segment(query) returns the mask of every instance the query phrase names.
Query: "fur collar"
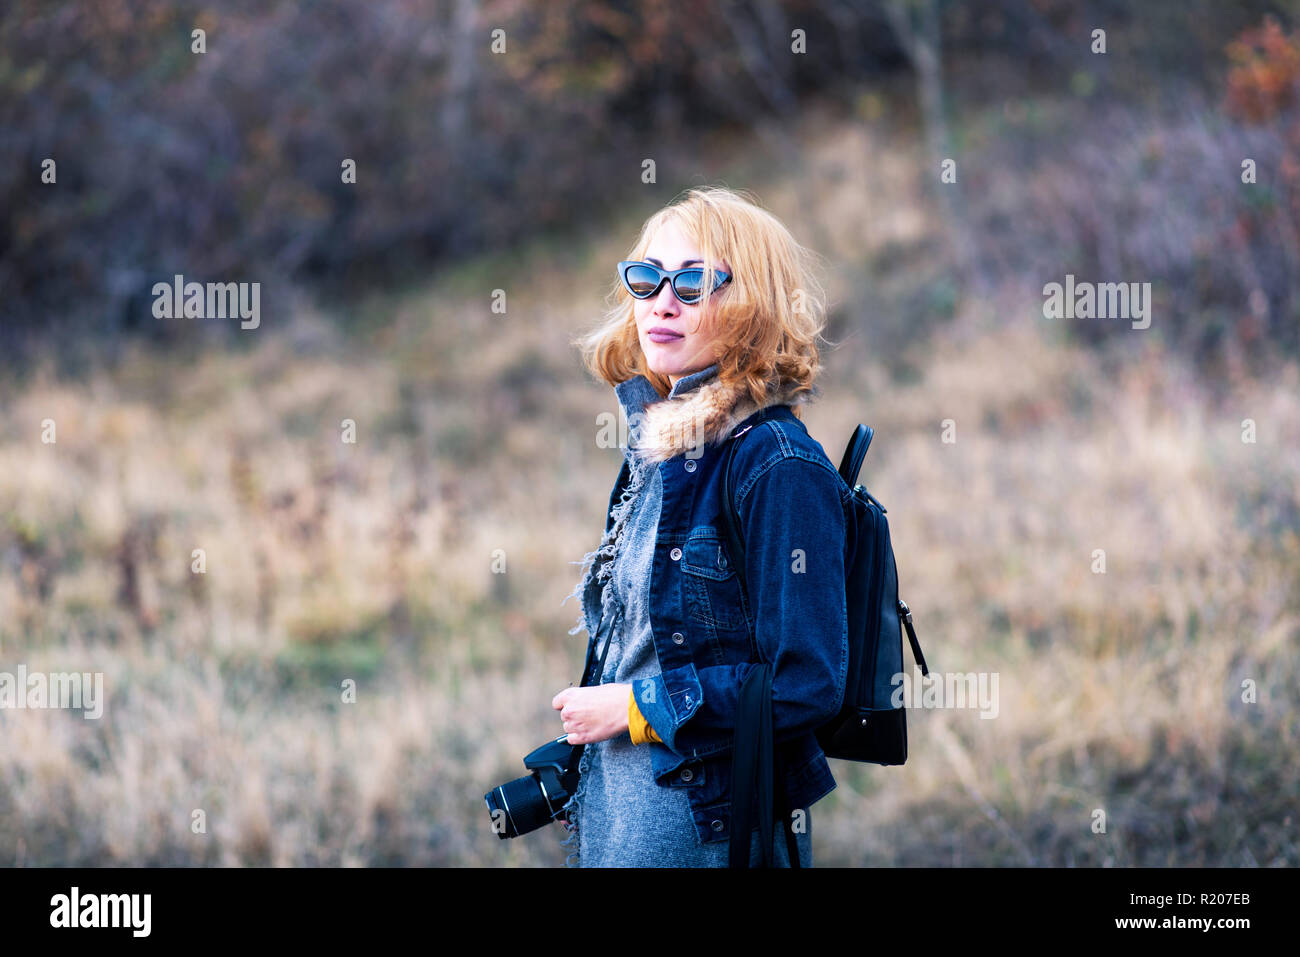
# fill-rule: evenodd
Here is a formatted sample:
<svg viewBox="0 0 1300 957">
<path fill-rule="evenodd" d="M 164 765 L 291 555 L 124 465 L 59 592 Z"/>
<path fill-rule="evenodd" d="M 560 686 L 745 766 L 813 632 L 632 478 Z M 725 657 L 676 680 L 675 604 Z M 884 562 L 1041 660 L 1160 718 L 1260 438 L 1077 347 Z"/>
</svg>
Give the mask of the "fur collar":
<svg viewBox="0 0 1300 957">
<path fill-rule="evenodd" d="M 667 398 L 662 397 L 644 375 L 638 375 L 616 386 L 615 390 L 628 421 L 629 447 L 646 463 L 656 463 L 668 460 L 692 450 L 719 444 L 739 424 L 759 410 L 776 405 L 796 405 L 811 397 L 806 392 L 796 397 L 791 397 L 792 388 L 786 388 L 769 397 L 763 405 L 756 404 L 743 389 L 726 384 L 717 376 L 717 364 L 679 379 Z"/>
</svg>

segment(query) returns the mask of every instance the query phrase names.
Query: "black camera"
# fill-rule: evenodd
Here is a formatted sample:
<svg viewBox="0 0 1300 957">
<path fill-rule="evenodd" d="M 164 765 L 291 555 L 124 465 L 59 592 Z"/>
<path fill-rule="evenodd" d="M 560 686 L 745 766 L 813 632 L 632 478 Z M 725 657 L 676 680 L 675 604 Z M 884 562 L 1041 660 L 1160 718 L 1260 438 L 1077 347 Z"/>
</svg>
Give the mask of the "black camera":
<svg viewBox="0 0 1300 957">
<path fill-rule="evenodd" d="M 498 786 L 486 794 L 485 798 L 493 823 L 493 828 L 501 839 L 511 838 L 528 833 L 562 817 L 564 807 L 576 790 L 579 778 L 579 762 L 584 746 L 568 744 L 566 733 L 533 751 L 524 758 L 524 763 L 531 773 Z"/>
</svg>

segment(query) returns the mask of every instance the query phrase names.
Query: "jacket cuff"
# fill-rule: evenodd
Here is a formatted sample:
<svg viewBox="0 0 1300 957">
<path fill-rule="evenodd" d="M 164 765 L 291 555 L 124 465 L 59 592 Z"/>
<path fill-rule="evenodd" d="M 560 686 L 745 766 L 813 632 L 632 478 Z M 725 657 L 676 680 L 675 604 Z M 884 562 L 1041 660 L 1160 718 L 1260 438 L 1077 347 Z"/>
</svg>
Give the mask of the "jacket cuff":
<svg viewBox="0 0 1300 957">
<path fill-rule="evenodd" d="M 678 729 L 699 709 L 703 702 L 702 689 L 694 663 L 632 682 L 636 705 L 648 723 L 658 735 L 662 744 L 675 752 L 675 740 Z"/>
<path fill-rule="evenodd" d="M 636 691 L 634 685 L 629 692 L 628 715 L 628 724 L 631 740 L 634 745 L 639 745 L 649 743 L 663 743 L 661 739 L 653 727 L 649 725 L 636 703 Z"/>
</svg>

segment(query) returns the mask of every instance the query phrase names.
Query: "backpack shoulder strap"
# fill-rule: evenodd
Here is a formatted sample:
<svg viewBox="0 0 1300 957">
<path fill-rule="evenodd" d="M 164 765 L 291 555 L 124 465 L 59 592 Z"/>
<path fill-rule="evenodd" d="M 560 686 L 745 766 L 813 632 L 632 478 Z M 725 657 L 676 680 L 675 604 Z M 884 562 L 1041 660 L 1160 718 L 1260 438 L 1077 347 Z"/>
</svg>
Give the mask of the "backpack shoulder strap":
<svg viewBox="0 0 1300 957">
<path fill-rule="evenodd" d="M 738 518 L 735 512 L 731 471 L 736 448 L 740 435 L 729 438 L 727 454 L 723 467 L 722 482 L 722 505 L 723 531 L 727 538 L 728 550 L 743 592 L 745 588 L 743 573 L 745 567 L 744 560 L 744 541 Z"/>
<path fill-rule="evenodd" d="M 800 867 L 797 842 L 792 831 L 787 796 L 783 786 L 778 786 L 774 754 L 771 684 L 772 666 L 761 662 L 748 675 L 742 685 L 737 710 L 737 721 L 733 742 L 732 794 L 732 830 L 729 849 L 729 867 L 746 869 L 749 865 L 749 842 L 757 813 L 763 867 L 771 867 L 775 828 L 774 813 L 781 816 L 790 868 Z M 743 594 L 748 598 L 744 574 L 744 538 L 734 506 L 731 468 L 739 440 L 756 422 L 740 429 L 729 438 L 721 483 L 723 528 L 732 562 Z"/>
</svg>

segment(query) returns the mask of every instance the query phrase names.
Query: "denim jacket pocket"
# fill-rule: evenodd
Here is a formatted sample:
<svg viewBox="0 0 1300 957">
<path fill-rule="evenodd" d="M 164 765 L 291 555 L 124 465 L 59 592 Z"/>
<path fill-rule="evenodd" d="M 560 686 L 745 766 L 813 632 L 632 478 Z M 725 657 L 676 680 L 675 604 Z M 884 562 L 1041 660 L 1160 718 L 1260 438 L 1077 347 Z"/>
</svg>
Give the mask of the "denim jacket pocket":
<svg viewBox="0 0 1300 957">
<path fill-rule="evenodd" d="M 742 622 L 739 584 L 726 549 L 716 530 L 710 527 L 702 526 L 693 530 L 684 545 L 681 566 L 683 576 L 687 611 L 696 622 L 710 629 L 713 640 L 717 642 L 716 628 L 728 631 L 737 628 Z"/>
<path fill-rule="evenodd" d="M 695 788 L 702 787 L 706 782 L 706 772 L 703 760 L 698 760 L 685 763 L 673 773 L 666 783 L 668 787 L 690 787 Z"/>
</svg>

